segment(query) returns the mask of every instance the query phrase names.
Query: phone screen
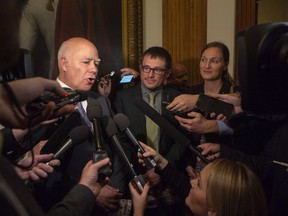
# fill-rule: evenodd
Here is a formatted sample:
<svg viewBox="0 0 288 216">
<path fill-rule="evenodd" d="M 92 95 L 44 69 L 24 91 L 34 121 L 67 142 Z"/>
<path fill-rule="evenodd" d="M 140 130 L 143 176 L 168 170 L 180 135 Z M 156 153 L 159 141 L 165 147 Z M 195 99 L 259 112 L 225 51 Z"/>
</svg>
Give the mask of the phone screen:
<svg viewBox="0 0 288 216">
<path fill-rule="evenodd" d="M 124 75 L 120 81 L 120 83 L 123 83 L 121 84 L 126 83 L 130 83 L 132 81 L 133 77 L 133 75 L 125 75 L 125 77 Z"/>
</svg>

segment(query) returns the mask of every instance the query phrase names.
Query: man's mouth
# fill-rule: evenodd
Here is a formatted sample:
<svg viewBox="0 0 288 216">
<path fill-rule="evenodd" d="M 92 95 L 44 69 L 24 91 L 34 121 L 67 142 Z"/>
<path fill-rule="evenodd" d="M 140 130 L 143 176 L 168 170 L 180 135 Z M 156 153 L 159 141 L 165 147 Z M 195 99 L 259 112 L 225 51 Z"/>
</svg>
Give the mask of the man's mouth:
<svg viewBox="0 0 288 216">
<path fill-rule="evenodd" d="M 153 83 L 156 82 L 152 79 L 147 79 L 145 80 L 149 83 Z"/>
<path fill-rule="evenodd" d="M 87 79 L 89 83 L 93 84 L 95 82 L 95 78 L 89 78 Z"/>
</svg>

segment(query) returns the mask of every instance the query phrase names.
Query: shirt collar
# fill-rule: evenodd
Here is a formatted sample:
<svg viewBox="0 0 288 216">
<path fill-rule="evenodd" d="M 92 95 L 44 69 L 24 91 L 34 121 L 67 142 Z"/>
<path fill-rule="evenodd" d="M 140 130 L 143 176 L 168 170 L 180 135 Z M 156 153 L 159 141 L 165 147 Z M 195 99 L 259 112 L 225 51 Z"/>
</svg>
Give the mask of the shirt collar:
<svg viewBox="0 0 288 216">
<path fill-rule="evenodd" d="M 56 80 L 62 88 L 67 88 L 74 89 L 70 87 L 60 80 L 58 76 Z"/>
</svg>

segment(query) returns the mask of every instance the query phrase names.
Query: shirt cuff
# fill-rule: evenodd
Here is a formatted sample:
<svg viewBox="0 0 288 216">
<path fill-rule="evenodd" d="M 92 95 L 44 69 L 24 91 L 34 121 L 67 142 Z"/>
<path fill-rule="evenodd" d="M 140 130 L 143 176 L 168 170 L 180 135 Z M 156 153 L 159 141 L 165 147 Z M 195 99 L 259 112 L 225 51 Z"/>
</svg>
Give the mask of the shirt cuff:
<svg viewBox="0 0 288 216">
<path fill-rule="evenodd" d="M 219 135 L 233 135 L 233 129 L 230 127 L 224 122 L 220 120 L 216 120 L 218 125 L 219 131 Z"/>
</svg>

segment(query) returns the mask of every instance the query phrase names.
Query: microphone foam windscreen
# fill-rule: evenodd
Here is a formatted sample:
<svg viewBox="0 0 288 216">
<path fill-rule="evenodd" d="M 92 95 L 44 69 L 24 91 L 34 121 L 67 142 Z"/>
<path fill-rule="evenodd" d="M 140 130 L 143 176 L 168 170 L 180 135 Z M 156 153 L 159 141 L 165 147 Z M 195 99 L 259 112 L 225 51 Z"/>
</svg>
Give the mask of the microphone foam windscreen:
<svg viewBox="0 0 288 216">
<path fill-rule="evenodd" d="M 118 127 L 121 132 L 123 132 L 126 128 L 130 127 L 130 122 L 127 116 L 122 113 L 119 113 L 117 114 L 113 117 L 114 121 Z"/>
<path fill-rule="evenodd" d="M 70 131 L 70 132 L 68 136 L 73 142 L 73 143 L 77 143 L 77 144 L 82 142 L 86 140 L 88 138 L 90 131 L 88 127 L 86 126 L 78 126 L 74 128 Z"/>
<path fill-rule="evenodd" d="M 89 120 L 91 121 L 93 118 L 97 118 L 98 119 L 102 117 L 102 111 L 101 104 L 96 100 L 90 100 L 88 101 L 87 110 L 87 115 Z"/>
<path fill-rule="evenodd" d="M 104 116 L 101 120 L 101 122 L 106 132 L 108 137 L 112 137 L 114 135 L 118 133 L 118 131 L 117 127 L 112 118 L 108 116 Z"/>
</svg>

